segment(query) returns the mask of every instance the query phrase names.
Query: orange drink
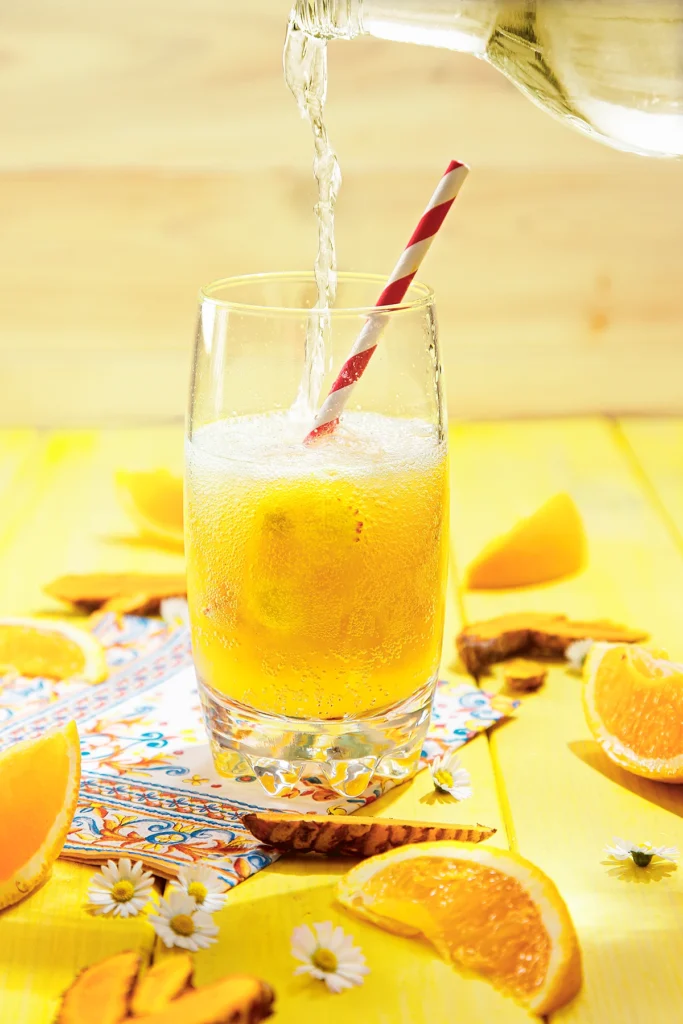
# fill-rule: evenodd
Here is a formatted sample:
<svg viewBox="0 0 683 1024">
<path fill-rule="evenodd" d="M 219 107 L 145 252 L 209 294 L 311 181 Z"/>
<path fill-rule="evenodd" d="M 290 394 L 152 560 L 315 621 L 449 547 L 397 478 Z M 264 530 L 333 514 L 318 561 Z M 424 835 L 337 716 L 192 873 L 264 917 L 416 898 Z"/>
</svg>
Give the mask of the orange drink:
<svg viewBox="0 0 683 1024">
<path fill-rule="evenodd" d="M 437 443 L 435 428 L 425 422 L 366 413 L 350 413 L 340 431 L 308 447 L 301 443 L 301 424 L 277 413 L 221 421 L 200 430 L 188 447 L 187 470 L 188 590 L 192 613 L 193 650 L 199 677 L 216 690 L 243 705 L 274 715 L 331 720 L 375 712 L 410 698 L 435 676 L 440 658 L 447 556 L 447 474 L 445 445 Z"/>
</svg>

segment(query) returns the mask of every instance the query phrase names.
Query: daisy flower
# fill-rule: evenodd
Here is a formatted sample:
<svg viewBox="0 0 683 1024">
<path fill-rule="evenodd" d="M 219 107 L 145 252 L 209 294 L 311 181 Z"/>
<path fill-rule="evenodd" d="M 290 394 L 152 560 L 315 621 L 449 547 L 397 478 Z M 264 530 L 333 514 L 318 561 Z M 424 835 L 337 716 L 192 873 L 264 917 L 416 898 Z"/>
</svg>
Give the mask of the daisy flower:
<svg viewBox="0 0 683 1024">
<path fill-rule="evenodd" d="M 593 639 L 582 639 L 571 642 L 565 651 L 565 658 L 570 664 L 571 668 L 577 672 L 581 673 L 588 654 L 594 643 Z"/>
<path fill-rule="evenodd" d="M 364 975 L 369 973 L 364 954 L 360 948 L 354 945 L 352 936 L 346 935 L 340 926 L 334 927 L 330 921 L 326 922 L 299 926 L 293 930 L 291 952 L 294 957 L 303 963 L 294 970 L 295 975 L 307 974 L 318 980 L 324 981 L 331 992 L 338 993 L 353 986 L 362 984 Z"/>
<path fill-rule="evenodd" d="M 216 941 L 215 937 L 219 930 L 208 913 L 198 908 L 194 898 L 184 892 L 171 892 L 167 898 L 161 898 L 159 902 L 159 914 L 149 914 L 148 918 L 156 933 L 168 948 L 175 946 L 194 952 L 207 947 Z"/>
<path fill-rule="evenodd" d="M 648 866 L 655 856 L 667 861 L 676 862 L 680 854 L 676 847 L 655 847 L 648 843 L 638 845 L 619 838 L 615 837 L 612 846 L 606 846 L 604 851 L 607 856 L 618 861 L 625 861 L 630 857 L 637 866 L 643 868 Z"/>
<path fill-rule="evenodd" d="M 197 907 L 208 913 L 214 913 L 223 907 L 227 898 L 226 892 L 227 886 L 212 869 L 204 865 L 195 865 L 179 869 L 177 883 L 182 891 L 195 899 Z"/>
<path fill-rule="evenodd" d="M 187 599 L 180 597 L 171 597 L 163 599 L 160 603 L 160 615 L 164 623 L 170 626 L 184 626 L 189 627 L 189 615 Z"/>
<path fill-rule="evenodd" d="M 123 917 L 138 915 L 148 901 L 154 882 L 154 876 L 149 872 L 144 871 L 142 862 L 138 861 L 132 864 L 129 858 L 122 858 L 118 862 L 110 860 L 92 880 L 88 892 L 88 897 L 91 910 L 96 914 L 110 914 Z"/>
<path fill-rule="evenodd" d="M 453 752 L 435 758 L 430 765 L 430 771 L 434 785 L 437 789 L 449 794 L 459 801 L 471 797 L 472 791 L 470 774 L 461 764 L 459 759 Z"/>
</svg>

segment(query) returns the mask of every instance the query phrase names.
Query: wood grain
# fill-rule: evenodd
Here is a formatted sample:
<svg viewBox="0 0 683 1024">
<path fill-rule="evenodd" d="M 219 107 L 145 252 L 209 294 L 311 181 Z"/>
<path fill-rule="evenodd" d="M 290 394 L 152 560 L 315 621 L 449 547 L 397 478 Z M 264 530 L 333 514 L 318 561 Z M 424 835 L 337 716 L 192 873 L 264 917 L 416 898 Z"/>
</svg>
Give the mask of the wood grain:
<svg viewBox="0 0 683 1024">
<path fill-rule="evenodd" d="M 651 1016 L 675 1024 L 683 991 L 678 907 L 683 897 L 681 870 L 658 869 L 654 874 L 623 873 L 604 863 L 603 848 L 616 835 L 637 841 L 683 845 L 683 795 L 680 788 L 635 778 L 610 763 L 592 739 L 583 717 L 579 679 L 557 666 L 540 692 L 525 697 L 515 725 L 499 730 L 490 738 L 500 793 L 514 823 L 511 838 L 516 848 L 550 874 L 566 900 L 577 927 L 584 956 L 585 987 L 576 1001 L 552 1017 L 554 1021 L 579 1024 L 638 1023 Z M 580 617 L 608 617 L 650 630 L 654 640 L 681 657 L 680 596 L 683 586 L 683 558 L 612 426 L 600 421 L 563 421 L 541 424 L 498 424 L 454 431 L 452 453 L 454 495 L 452 522 L 456 555 L 463 566 L 486 538 L 557 489 L 571 491 L 586 522 L 590 548 L 589 568 L 574 580 L 504 593 L 462 594 L 467 617 L 474 620 L 518 609 L 561 612 Z M 503 678 L 498 669 L 488 685 Z"/>
<path fill-rule="evenodd" d="M 184 412 L 197 287 L 213 278 L 239 272 L 312 266 L 314 243 L 311 139 L 281 78 L 281 49 L 288 4 L 262 0 L 137 5 L 127 0 L 105 10 L 81 0 L 29 0 L 0 10 L 0 134 L 0 212 L 4 239 L 0 262 L 0 424 L 76 425 L 180 419 Z M 679 410 L 683 355 L 679 342 L 683 323 L 681 166 L 612 152 L 563 127 L 535 108 L 493 69 L 464 55 L 364 39 L 330 46 L 329 123 L 345 175 L 338 216 L 340 267 L 381 272 L 393 265 L 442 167 L 453 154 L 469 160 L 474 169 L 454 216 L 423 272 L 436 289 L 452 416 L 469 418 L 596 411 L 643 412 Z"/>
<path fill-rule="evenodd" d="M 328 1024 L 345 1024 L 349 1013 L 369 1007 L 367 1019 L 383 1024 L 432 1024 L 450 1021 L 454 1004 L 473 1021 L 521 1024 L 532 1018 L 482 981 L 464 978 L 439 961 L 427 947 L 396 938 L 351 919 L 333 904 L 333 884 L 343 866 L 295 861 L 260 873 L 230 894 L 226 908 L 215 917 L 221 928 L 218 944 L 196 958 L 198 985 L 231 972 L 252 972 L 272 983 L 278 994 L 278 1021 L 300 1021 L 321 1013 Z M 116 469 L 164 466 L 177 472 L 182 456 L 182 429 L 177 427 L 135 430 L 0 433 L 0 479 L 11 479 L 15 510 L 11 515 L 5 502 L 0 507 L 0 613 L 56 612 L 59 605 L 42 594 L 42 584 L 60 573 L 111 569 L 179 572 L 182 556 L 138 544 L 132 527 L 116 502 L 113 479 Z M 152 931 L 143 919 L 122 922 L 90 918 L 82 908 L 92 869 L 58 862 L 54 878 L 37 894 L 0 918 L 0 991 L 11 991 L 11 1008 L 22 1024 L 52 1024 L 57 998 L 78 968 L 118 949 L 138 946 L 149 951 Z M 322 987 L 294 979 L 290 943 L 292 929 L 304 921 L 320 921 L 333 918 L 360 940 L 373 970 L 363 988 L 338 1000 L 328 997 Z M 488 746 L 483 736 L 464 747 L 461 758 L 473 778 L 474 795 L 466 804 L 468 820 L 485 822 L 498 830 L 491 842 L 505 846 L 506 836 Z M 435 794 L 428 773 L 422 772 L 412 784 L 398 788 L 366 809 L 368 815 L 439 823 L 454 816 L 453 805 Z M 453 594 L 447 612 L 447 635 L 454 636 L 460 624 Z M 449 648 L 443 673 L 449 675 Z M 164 955 L 158 942 L 154 955 Z"/>
<path fill-rule="evenodd" d="M 60 997 L 77 973 L 85 966 L 118 951 L 133 947 L 139 949 L 144 960 L 150 956 L 153 943 L 153 930 L 143 918 L 107 921 L 86 912 L 87 892 L 93 869 L 57 860 L 49 880 L 28 898 L 0 913 L 0 1015 L 3 1020 L 34 1024 L 52 1024 Z M 72 558 L 81 538 L 88 535 L 87 514 L 78 506 L 86 488 L 67 475 L 65 481 L 70 496 L 66 502 L 57 482 L 65 460 L 63 440 L 53 443 L 34 432 L 0 433 L 0 610 L 5 613 L 29 612 L 44 605 L 40 593 L 44 570 L 43 555 L 52 547 L 61 547 L 64 559 Z M 82 468 L 84 452 L 94 447 L 87 442 L 76 446 Z M 44 515 L 37 528 L 32 525 L 38 506 Z M 15 552 L 21 552 L 19 561 L 12 560 Z M 34 543 L 40 537 L 46 546 Z M 3 843 L 12 839 L 2 834 Z"/>
</svg>

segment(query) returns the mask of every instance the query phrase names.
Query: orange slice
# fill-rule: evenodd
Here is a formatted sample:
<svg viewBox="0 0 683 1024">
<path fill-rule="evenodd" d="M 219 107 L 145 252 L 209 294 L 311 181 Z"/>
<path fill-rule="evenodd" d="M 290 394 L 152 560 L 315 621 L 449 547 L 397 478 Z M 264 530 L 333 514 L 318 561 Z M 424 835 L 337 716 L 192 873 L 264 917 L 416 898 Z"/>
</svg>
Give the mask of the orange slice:
<svg viewBox="0 0 683 1024">
<path fill-rule="evenodd" d="M 0 675 L 12 671 L 24 676 L 35 677 L 43 676 L 58 680 L 75 677 L 92 684 L 100 682 L 107 677 L 108 670 L 103 647 L 92 633 L 64 622 L 46 619 L 20 618 L 0 618 Z"/>
<path fill-rule="evenodd" d="M 578 940 L 568 911 L 554 884 L 532 863 L 504 850 L 447 841 L 404 846 L 361 862 L 338 882 L 337 898 L 347 909 L 390 931 L 407 936 L 423 936 L 429 940 L 445 960 L 479 972 L 539 1015 L 552 1012 L 575 996 L 581 984 L 581 967 Z"/>
<path fill-rule="evenodd" d="M 33 741 L 19 742 L 0 753 L 0 834 L 5 838 L 0 845 L 0 909 L 17 902 L 38 886 L 47 876 L 53 863 L 60 854 L 74 815 L 78 797 L 80 777 L 80 747 L 76 723 L 70 722 L 66 727 Z"/>
<path fill-rule="evenodd" d="M 572 498 L 567 493 L 560 493 L 551 498 L 529 517 L 520 521 L 507 533 L 488 544 L 467 568 L 465 582 L 468 589 L 498 589 L 532 585 L 557 579 L 580 571 L 585 564 L 587 551 L 586 535 L 580 514 Z"/>
<path fill-rule="evenodd" d="M 120 471 L 116 475 L 117 492 L 124 508 L 143 534 L 178 545 L 183 545 L 183 482 L 181 477 L 173 475 L 166 468 L 153 471 L 141 472 Z"/>
<path fill-rule="evenodd" d="M 588 724 L 594 737 L 611 760 L 636 775 L 671 783 L 683 783 L 683 666 L 644 648 L 631 645 L 596 643 L 591 649 L 584 665 L 584 708 Z"/>
</svg>

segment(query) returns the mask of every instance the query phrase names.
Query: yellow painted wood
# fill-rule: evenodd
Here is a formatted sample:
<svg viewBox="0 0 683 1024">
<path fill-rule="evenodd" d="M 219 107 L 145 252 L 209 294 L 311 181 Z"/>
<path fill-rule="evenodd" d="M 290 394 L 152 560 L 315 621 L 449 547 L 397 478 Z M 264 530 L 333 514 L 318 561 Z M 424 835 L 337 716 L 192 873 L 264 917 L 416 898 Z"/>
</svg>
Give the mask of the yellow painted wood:
<svg viewBox="0 0 683 1024">
<path fill-rule="evenodd" d="M 221 926 L 219 942 L 197 961 L 199 984 L 224 975 L 228 963 L 233 970 L 257 973 L 272 984 L 279 997 L 277 1021 L 292 1024 L 320 1015 L 325 1024 L 345 1024 L 355 1014 L 365 1020 L 386 1024 L 451 1024 L 455 1006 L 459 1018 L 480 1024 L 515 1024 L 536 1019 L 481 980 L 465 976 L 444 965 L 425 944 L 391 935 L 355 919 L 334 902 L 334 883 L 351 862 L 329 863 L 304 859 L 286 859 L 246 881 L 231 893 L 225 909 L 215 918 Z M 462 748 L 461 759 L 473 779 L 473 797 L 460 806 L 435 795 L 428 772 L 421 772 L 413 782 L 387 794 L 364 812 L 380 817 L 441 822 L 483 822 L 499 829 L 492 842 L 505 847 L 507 842 L 486 739 L 482 736 Z M 299 924 L 333 920 L 354 936 L 363 949 L 372 971 L 361 988 L 334 1000 L 319 985 L 293 978 L 295 963 L 290 954 L 291 932 Z M 448 601 L 443 676 L 454 677 L 450 647 L 459 623 L 454 599 Z"/>
<path fill-rule="evenodd" d="M 59 606 L 43 597 L 40 587 L 55 575 L 69 571 L 124 567 L 176 570 L 183 558 L 125 541 L 136 532 L 116 503 L 112 481 L 114 468 L 164 464 L 179 466 L 180 456 L 173 458 L 181 439 L 178 432 L 153 431 L 100 438 L 92 433 L 54 435 L 42 439 L 31 433 L 16 432 L 0 434 L 0 614 L 29 614 L 44 610 L 57 611 Z M 52 1024 L 60 995 L 81 968 L 121 949 L 138 948 L 145 959 L 150 954 L 153 942 L 152 928 L 142 919 L 114 922 L 91 916 L 84 910 L 92 868 L 59 860 L 48 883 L 24 901 L 0 914 L 0 1019 L 25 1024 Z"/>
<path fill-rule="evenodd" d="M 552 1019 L 573 1024 L 638 1024 L 651 1018 L 671 1024 L 679 1020 L 683 985 L 680 965 L 683 954 L 680 908 L 683 903 L 682 870 L 634 873 L 625 878 L 603 863 L 602 848 L 615 836 L 683 847 L 683 791 L 678 787 L 640 780 L 611 765 L 592 739 L 583 719 L 579 679 L 557 666 L 540 692 L 525 698 L 517 720 L 496 731 L 491 742 L 503 802 L 508 804 L 514 825 L 514 846 L 553 877 L 568 904 L 579 932 L 585 963 L 585 986 L 579 998 Z M 590 545 L 589 569 L 573 580 L 517 591 L 462 595 L 469 621 L 517 609 L 557 611 L 580 617 L 607 617 L 650 629 L 654 640 L 681 656 L 680 606 L 683 589 L 683 558 L 611 425 L 598 420 L 482 425 L 453 431 L 453 529 L 456 559 L 463 566 L 484 543 L 556 491 L 566 489 L 574 495 L 585 519 Z"/>
<path fill-rule="evenodd" d="M 619 424 L 625 451 L 633 457 L 635 471 L 640 474 L 642 481 L 662 510 L 680 546 L 683 547 L 683 420 L 674 418 L 663 419 L 654 418 L 650 419 L 622 419 Z"/>
<path fill-rule="evenodd" d="M 280 1000 L 279 1021 L 300 1020 L 319 1014 L 331 1023 L 347 1021 L 349 1012 L 363 1012 L 366 1019 L 391 1024 L 448 1024 L 455 1005 L 470 1021 L 518 1024 L 531 1018 L 483 982 L 465 978 L 443 965 L 428 948 L 357 922 L 332 904 L 334 879 L 346 866 L 297 861 L 279 864 L 236 888 L 218 919 L 221 926 L 220 943 L 196 957 L 199 983 L 230 971 L 253 970 L 275 985 Z M 120 568 L 178 571 L 181 556 L 133 542 L 134 529 L 116 503 L 112 476 L 117 468 L 151 468 L 162 464 L 178 472 L 183 453 L 180 428 L 147 430 L 63 432 L 47 435 L 36 453 L 28 450 L 22 463 L 28 477 L 24 484 L 21 515 L 13 518 L 0 549 L 0 612 L 27 613 L 58 608 L 41 595 L 41 584 L 62 572 Z M 76 968 L 114 949 L 137 944 L 149 949 L 149 928 L 142 920 L 125 925 L 89 918 L 81 909 L 91 869 L 59 862 L 54 878 L 43 890 L 0 918 L 0 985 L 13 993 L 12 1009 L 23 1024 L 49 1024 L 57 997 Z M 320 988 L 294 979 L 289 944 L 292 928 L 303 921 L 338 919 L 360 939 L 373 971 L 363 989 L 335 1000 Z M 461 807 L 435 799 L 428 773 L 421 773 L 414 782 L 391 793 L 367 809 L 378 816 L 439 821 L 481 822 L 499 829 L 493 841 L 504 846 L 506 839 L 487 742 L 482 736 L 463 749 L 461 758 L 473 777 L 474 797 Z M 458 627 L 456 601 L 450 600 L 447 615 L 447 635 L 454 636 Z M 44 921 L 53 922 L 49 939 L 44 936 Z M 450 641 L 444 671 L 451 671 Z M 60 944 L 59 955 L 48 943 Z M 0 502 L 0 537 L 3 522 Z M 6 952 L 11 938 L 12 956 Z"/>
<path fill-rule="evenodd" d="M 26 1024 L 53 1024 L 61 995 L 79 971 L 89 964 L 126 949 L 138 949 L 144 963 L 151 955 L 154 937 L 152 927 L 143 918 L 106 920 L 90 915 L 86 910 L 88 886 L 93 873 L 91 868 L 57 860 L 50 878 L 41 888 L 23 901 L 0 914 L 0 1010 L 3 1020 Z M 93 1024 L 97 1019 L 97 1008 L 93 1007 Z"/>
</svg>

